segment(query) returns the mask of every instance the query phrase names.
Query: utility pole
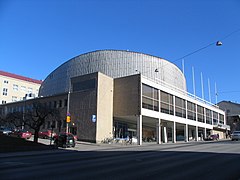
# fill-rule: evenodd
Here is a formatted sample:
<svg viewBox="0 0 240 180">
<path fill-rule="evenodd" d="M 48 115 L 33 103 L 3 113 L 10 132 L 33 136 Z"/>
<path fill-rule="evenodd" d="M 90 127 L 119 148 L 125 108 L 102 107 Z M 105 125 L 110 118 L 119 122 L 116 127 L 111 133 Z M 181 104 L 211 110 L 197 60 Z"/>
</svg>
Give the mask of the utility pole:
<svg viewBox="0 0 240 180">
<path fill-rule="evenodd" d="M 66 133 L 70 132 L 69 131 L 69 123 L 71 122 L 70 111 L 69 113 L 70 105 L 70 89 L 71 85 L 69 85 L 69 90 L 67 100 L 67 109 L 66 124 Z"/>
</svg>

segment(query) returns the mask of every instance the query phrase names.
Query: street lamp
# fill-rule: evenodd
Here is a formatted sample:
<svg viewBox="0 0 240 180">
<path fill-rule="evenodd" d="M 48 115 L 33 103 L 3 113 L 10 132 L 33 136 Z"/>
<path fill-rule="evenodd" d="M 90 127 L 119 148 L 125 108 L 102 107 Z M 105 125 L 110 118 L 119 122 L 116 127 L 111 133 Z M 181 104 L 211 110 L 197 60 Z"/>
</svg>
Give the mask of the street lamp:
<svg viewBox="0 0 240 180">
<path fill-rule="evenodd" d="M 222 42 L 221 41 L 217 41 L 216 44 L 216 46 L 221 46 L 222 44 Z"/>
</svg>

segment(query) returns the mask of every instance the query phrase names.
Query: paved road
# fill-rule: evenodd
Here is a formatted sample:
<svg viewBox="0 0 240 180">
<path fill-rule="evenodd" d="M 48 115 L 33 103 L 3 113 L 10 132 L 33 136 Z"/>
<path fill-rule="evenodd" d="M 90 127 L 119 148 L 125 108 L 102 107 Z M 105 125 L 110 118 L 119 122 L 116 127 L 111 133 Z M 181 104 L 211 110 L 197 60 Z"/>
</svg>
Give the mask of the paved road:
<svg viewBox="0 0 240 180">
<path fill-rule="evenodd" d="M 72 148 L 67 150 L 63 149 L 49 151 L 16 153 L 0 154 L 0 179 L 24 179 L 28 178 L 35 179 L 120 179 L 193 179 L 240 179 L 240 142 L 223 141 L 217 142 L 198 142 L 156 145 L 154 144 L 144 144 L 143 146 L 107 145 L 99 145 L 79 143 L 76 148 Z"/>
</svg>

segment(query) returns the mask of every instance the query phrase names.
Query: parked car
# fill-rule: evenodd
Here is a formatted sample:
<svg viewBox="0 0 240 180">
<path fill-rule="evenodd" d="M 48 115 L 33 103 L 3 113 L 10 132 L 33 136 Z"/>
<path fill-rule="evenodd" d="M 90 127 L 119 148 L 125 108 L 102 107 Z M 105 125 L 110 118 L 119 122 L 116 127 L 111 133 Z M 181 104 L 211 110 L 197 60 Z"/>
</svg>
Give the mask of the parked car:
<svg viewBox="0 0 240 180">
<path fill-rule="evenodd" d="M 38 137 L 44 139 L 49 139 L 54 137 L 55 135 L 56 137 L 56 133 L 54 131 L 50 130 L 44 130 L 46 131 L 41 131 L 38 133 Z"/>
<path fill-rule="evenodd" d="M 55 146 L 67 148 L 65 147 L 75 147 L 76 141 L 73 134 L 64 132 L 62 133 L 61 133 L 58 135 L 54 136 L 54 142 Z"/>
<path fill-rule="evenodd" d="M 30 139 L 32 135 L 33 134 L 29 131 L 24 129 L 22 130 L 17 130 L 10 134 L 11 136 L 16 137 L 27 139 Z"/>
<path fill-rule="evenodd" d="M 232 141 L 236 140 L 240 140 L 240 131 L 234 131 L 231 135 L 231 139 Z"/>
<path fill-rule="evenodd" d="M 210 140 L 218 140 L 219 139 L 219 135 L 217 134 L 214 134 L 210 135 L 205 139 L 203 139 L 207 141 Z"/>
<path fill-rule="evenodd" d="M 9 128 L 1 127 L 0 130 L 0 134 L 6 135 L 10 135 L 12 132 L 13 131 Z"/>
</svg>

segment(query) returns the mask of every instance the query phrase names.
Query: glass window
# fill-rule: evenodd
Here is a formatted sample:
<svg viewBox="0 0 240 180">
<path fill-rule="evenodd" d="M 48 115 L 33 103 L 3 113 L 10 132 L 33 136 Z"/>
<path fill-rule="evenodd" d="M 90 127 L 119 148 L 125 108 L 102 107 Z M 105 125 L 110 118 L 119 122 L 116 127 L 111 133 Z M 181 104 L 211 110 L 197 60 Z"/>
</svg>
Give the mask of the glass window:
<svg viewBox="0 0 240 180">
<path fill-rule="evenodd" d="M 219 123 L 224 124 L 224 115 L 223 114 L 219 114 Z"/>
<path fill-rule="evenodd" d="M 8 89 L 7 88 L 3 88 L 3 95 L 6 96 L 8 95 Z"/>
<path fill-rule="evenodd" d="M 188 101 L 187 104 L 187 118 L 191 120 L 196 120 L 196 105 L 193 103 Z"/>
<path fill-rule="evenodd" d="M 18 91 L 18 85 L 14 84 L 13 85 L 13 89 L 14 91 Z"/>
<path fill-rule="evenodd" d="M 153 96 L 153 88 L 147 85 L 143 84 L 142 87 L 142 95 L 148 97 L 152 98 Z"/>
<path fill-rule="evenodd" d="M 62 107 L 62 100 L 59 100 L 59 107 Z"/>
<path fill-rule="evenodd" d="M 186 107 L 185 100 L 181 98 L 177 97 L 175 97 L 175 112 L 176 116 L 177 116 L 181 117 L 186 118 Z"/>
<path fill-rule="evenodd" d="M 159 101 L 154 100 L 153 102 L 154 104 L 153 110 L 155 111 L 159 111 Z"/>
<path fill-rule="evenodd" d="M 160 95 L 161 103 L 161 112 L 164 113 L 170 114 L 173 115 L 174 113 L 173 108 L 174 110 L 173 103 L 173 95 L 170 94 L 163 91 L 162 90 Z"/>
<path fill-rule="evenodd" d="M 213 125 L 217 125 L 218 123 L 218 113 L 217 112 L 213 112 Z"/>
<path fill-rule="evenodd" d="M 16 96 L 12 96 L 12 102 L 16 102 L 17 101 L 17 97 Z"/>
<path fill-rule="evenodd" d="M 204 113 L 204 108 L 201 106 L 197 105 L 197 118 L 199 122 L 205 122 L 204 116 L 205 118 Z"/>
<path fill-rule="evenodd" d="M 21 86 L 21 90 L 22 92 L 26 92 L 26 86 Z"/>
<path fill-rule="evenodd" d="M 206 123 L 208 124 L 212 124 L 212 111 L 208 109 L 206 109 Z"/>
<path fill-rule="evenodd" d="M 151 99 L 144 97 L 142 99 L 142 107 L 147 109 L 151 109 L 152 111 L 153 107 L 153 101 Z"/>
<path fill-rule="evenodd" d="M 33 92 L 33 89 L 29 87 L 28 90 L 28 92 L 29 94 Z"/>
<path fill-rule="evenodd" d="M 66 107 L 68 102 L 68 100 L 66 98 L 64 101 L 64 107 Z"/>
<path fill-rule="evenodd" d="M 159 100 L 159 93 L 158 89 L 153 88 L 155 89 L 153 89 L 154 93 L 154 99 Z"/>
<path fill-rule="evenodd" d="M 144 84 L 142 84 L 142 107 L 148 109 L 156 111 L 159 111 L 159 93 L 158 89 L 152 87 Z"/>
<path fill-rule="evenodd" d="M 92 79 L 88 80 L 79 82 L 73 83 L 73 92 L 80 91 L 88 90 L 93 89 L 95 89 L 95 83 L 96 85 L 95 79 Z"/>
</svg>

